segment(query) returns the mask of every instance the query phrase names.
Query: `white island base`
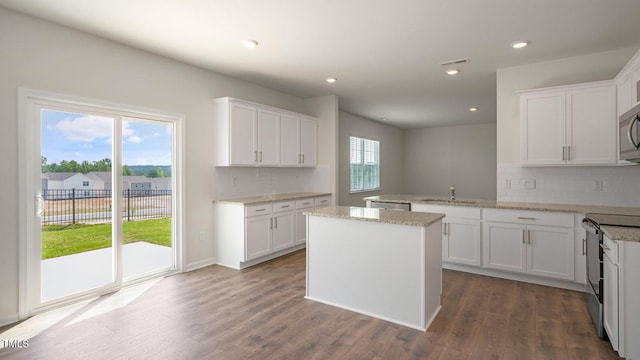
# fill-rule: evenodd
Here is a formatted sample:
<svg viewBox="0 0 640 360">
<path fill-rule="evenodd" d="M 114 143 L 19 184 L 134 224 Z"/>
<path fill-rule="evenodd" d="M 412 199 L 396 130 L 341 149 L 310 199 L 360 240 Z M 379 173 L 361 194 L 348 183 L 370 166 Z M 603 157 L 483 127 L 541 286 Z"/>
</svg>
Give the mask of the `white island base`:
<svg viewBox="0 0 640 360">
<path fill-rule="evenodd" d="M 441 214 L 419 213 L 426 216 L 417 222 L 411 213 L 374 209 L 335 207 L 307 213 L 307 277 L 306 298 L 424 331 L 426 330 L 441 308 L 442 276 Z M 348 218 L 335 214 L 349 212 Z M 404 213 L 409 216 L 408 221 L 403 220 Z"/>
</svg>

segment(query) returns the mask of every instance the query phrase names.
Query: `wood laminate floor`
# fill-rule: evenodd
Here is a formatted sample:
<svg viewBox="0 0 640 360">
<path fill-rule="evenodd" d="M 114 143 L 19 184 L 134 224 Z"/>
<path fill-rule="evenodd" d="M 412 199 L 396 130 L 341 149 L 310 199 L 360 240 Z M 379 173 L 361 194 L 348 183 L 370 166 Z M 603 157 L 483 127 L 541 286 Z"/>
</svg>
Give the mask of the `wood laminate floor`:
<svg viewBox="0 0 640 360">
<path fill-rule="evenodd" d="M 114 297 L 108 295 L 85 305 L 30 340 L 28 349 L 0 349 L 0 359 L 297 359 L 619 359 L 608 342 L 597 338 L 587 313 L 583 293 L 446 270 L 443 274 L 442 310 L 426 333 L 305 299 L 305 255 L 302 251 L 241 271 L 214 266 L 162 279 L 126 306 L 85 320 L 86 315 Z M 0 340 L 10 334 L 11 326 L 0 330 Z"/>
</svg>

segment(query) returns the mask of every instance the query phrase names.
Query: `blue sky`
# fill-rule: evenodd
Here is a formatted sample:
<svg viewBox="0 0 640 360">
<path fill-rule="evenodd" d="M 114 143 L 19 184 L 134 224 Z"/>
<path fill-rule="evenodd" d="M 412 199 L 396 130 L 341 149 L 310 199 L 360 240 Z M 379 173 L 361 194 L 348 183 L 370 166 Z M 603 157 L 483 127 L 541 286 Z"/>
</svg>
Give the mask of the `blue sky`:
<svg viewBox="0 0 640 360">
<path fill-rule="evenodd" d="M 43 110 L 41 114 L 41 154 L 47 158 L 47 164 L 58 163 L 63 160 L 81 162 L 85 160 L 91 162 L 112 157 L 112 136 L 113 122 L 111 118 L 92 115 L 78 114 L 47 110 Z M 171 165 L 171 128 L 167 125 L 132 120 L 123 122 L 123 165 Z"/>
</svg>

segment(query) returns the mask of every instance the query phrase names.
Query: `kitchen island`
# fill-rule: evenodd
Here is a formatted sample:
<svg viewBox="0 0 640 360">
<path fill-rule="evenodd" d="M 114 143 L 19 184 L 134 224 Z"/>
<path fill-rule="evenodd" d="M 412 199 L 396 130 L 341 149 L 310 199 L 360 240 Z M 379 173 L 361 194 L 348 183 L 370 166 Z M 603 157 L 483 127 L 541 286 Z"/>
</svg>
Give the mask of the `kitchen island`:
<svg viewBox="0 0 640 360">
<path fill-rule="evenodd" d="M 442 257 L 441 220 L 444 214 L 407 212 L 378 209 L 339 206 L 307 211 L 307 271 L 306 298 L 357 312 L 420 330 L 425 331 L 439 311 L 442 288 Z"/>
</svg>

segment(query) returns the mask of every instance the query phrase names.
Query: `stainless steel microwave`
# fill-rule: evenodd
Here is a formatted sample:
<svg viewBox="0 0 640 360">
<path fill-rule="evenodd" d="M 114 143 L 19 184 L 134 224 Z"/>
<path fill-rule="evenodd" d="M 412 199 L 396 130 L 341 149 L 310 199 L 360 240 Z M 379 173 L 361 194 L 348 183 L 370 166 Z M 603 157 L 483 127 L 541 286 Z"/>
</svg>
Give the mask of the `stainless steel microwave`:
<svg viewBox="0 0 640 360">
<path fill-rule="evenodd" d="M 640 103 L 630 110 L 623 114 L 619 118 L 619 147 L 620 159 L 640 163 Z"/>
</svg>

